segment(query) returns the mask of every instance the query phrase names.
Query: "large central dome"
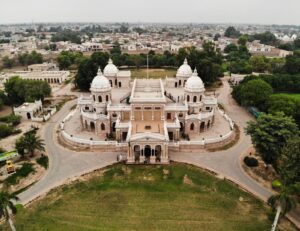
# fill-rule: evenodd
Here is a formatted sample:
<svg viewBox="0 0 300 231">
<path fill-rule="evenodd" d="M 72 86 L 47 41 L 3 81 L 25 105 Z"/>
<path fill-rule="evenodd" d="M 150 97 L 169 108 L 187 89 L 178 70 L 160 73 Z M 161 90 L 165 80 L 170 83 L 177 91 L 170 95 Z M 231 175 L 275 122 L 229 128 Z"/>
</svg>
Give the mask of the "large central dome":
<svg viewBox="0 0 300 231">
<path fill-rule="evenodd" d="M 108 64 L 105 66 L 104 71 L 104 76 L 109 77 L 115 77 L 117 74 L 119 70 L 118 69 L 113 63 L 114 62 L 110 59 L 109 58 Z"/>
<path fill-rule="evenodd" d="M 177 71 L 177 72 L 176 76 L 179 77 L 185 77 L 187 78 L 191 76 L 193 72 L 192 71 L 191 67 L 189 66 L 186 58 L 185 58 L 184 62 L 179 68 Z"/>
<path fill-rule="evenodd" d="M 94 77 L 93 81 L 92 81 L 90 90 L 93 92 L 101 92 L 111 90 L 111 84 L 110 84 L 108 79 L 104 76 L 103 75 L 100 68 L 99 69 L 96 77 Z"/>
<path fill-rule="evenodd" d="M 201 92 L 205 91 L 204 84 L 200 77 L 199 77 L 196 69 L 195 69 L 191 77 L 189 77 L 185 84 L 185 90 L 191 92 Z"/>
</svg>

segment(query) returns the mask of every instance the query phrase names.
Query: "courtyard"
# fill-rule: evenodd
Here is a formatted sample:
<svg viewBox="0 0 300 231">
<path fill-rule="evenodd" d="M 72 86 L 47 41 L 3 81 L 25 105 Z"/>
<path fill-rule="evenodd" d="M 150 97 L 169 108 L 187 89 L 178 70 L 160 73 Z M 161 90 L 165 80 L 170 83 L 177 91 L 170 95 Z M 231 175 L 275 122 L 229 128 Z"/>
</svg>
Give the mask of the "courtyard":
<svg viewBox="0 0 300 231">
<path fill-rule="evenodd" d="M 41 200 L 32 204 L 25 210 L 21 208 L 16 217 L 16 230 L 143 230 L 251 230 L 255 231 L 264 230 L 269 230 L 271 223 L 267 217 L 267 209 L 262 202 L 258 200 L 224 180 L 220 180 L 196 167 L 177 163 L 166 166 L 127 166 L 119 164 L 82 177 L 79 181 L 69 185 L 65 185 L 54 190 Z"/>
</svg>

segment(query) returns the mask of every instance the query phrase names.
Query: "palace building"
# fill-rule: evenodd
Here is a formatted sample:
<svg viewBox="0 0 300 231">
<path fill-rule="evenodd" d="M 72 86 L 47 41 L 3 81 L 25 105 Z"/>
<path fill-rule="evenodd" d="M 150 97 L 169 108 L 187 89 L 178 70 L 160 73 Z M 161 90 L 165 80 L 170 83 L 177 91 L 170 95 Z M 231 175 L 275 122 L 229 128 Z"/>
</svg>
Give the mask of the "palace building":
<svg viewBox="0 0 300 231">
<path fill-rule="evenodd" d="M 110 59 L 108 65 L 104 68 L 103 72 L 99 69 L 97 76 L 93 79 L 90 89 L 91 93 L 89 96 L 81 96 L 78 100 L 78 107 L 80 111 L 81 126 L 83 130 L 92 132 L 105 140 L 108 138 L 114 138 L 116 142 L 128 145 L 127 158 L 127 163 L 169 163 L 168 150 L 169 143 L 179 141 L 182 136 L 204 133 L 213 126 L 214 122 L 215 113 L 217 106 L 217 100 L 215 96 L 209 96 L 205 95 L 205 88 L 203 83 L 196 70 L 192 71 L 186 59 L 179 68 L 175 77 L 163 79 L 135 79 L 131 82 L 131 75 L 130 71 L 119 71 Z"/>
</svg>

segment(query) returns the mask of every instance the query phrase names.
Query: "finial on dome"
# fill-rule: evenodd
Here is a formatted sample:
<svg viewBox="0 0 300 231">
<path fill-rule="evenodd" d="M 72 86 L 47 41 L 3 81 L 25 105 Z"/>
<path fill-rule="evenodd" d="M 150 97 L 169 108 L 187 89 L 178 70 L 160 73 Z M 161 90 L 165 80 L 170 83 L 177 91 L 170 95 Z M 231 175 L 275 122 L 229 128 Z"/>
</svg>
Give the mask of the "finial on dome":
<svg viewBox="0 0 300 231">
<path fill-rule="evenodd" d="M 196 68 L 195 67 L 193 74 L 193 76 L 198 76 L 198 73 Z"/>
<path fill-rule="evenodd" d="M 98 69 L 97 75 L 100 76 L 102 75 L 102 72 L 100 66 Z"/>
<path fill-rule="evenodd" d="M 109 58 L 108 64 L 113 64 L 113 62 L 111 58 Z"/>
<path fill-rule="evenodd" d="M 188 64 L 187 59 L 186 57 L 184 60 L 184 64 Z"/>
</svg>

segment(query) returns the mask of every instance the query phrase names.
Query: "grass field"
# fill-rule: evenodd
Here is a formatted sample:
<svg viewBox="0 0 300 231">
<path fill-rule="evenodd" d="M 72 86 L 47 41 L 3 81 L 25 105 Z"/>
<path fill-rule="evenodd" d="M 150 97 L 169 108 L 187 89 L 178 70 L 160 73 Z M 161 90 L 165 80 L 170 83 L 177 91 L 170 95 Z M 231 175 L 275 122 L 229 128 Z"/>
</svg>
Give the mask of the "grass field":
<svg viewBox="0 0 300 231">
<path fill-rule="evenodd" d="M 166 76 L 170 77 L 174 77 L 176 74 L 176 70 L 174 69 L 149 69 L 149 78 L 165 78 Z M 146 78 L 147 76 L 147 69 L 131 69 L 131 77 L 134 78 Z"/>
<path fill-rule="evenodd" d="M 115 165 L 99 172 L 92 176 L 86 181 L 77 182 L 54 190 L 43 199 L 24 209 L 20 209 L 16 217 L 16 224 L 17 230 L 62 230 L 66 231 L 93 230 L 140 230 L 189 231 L 196 230 L 215 231 L 250 230 L 257 231 L 270 229 L 271 223 L 267 218 L 266 208 L 263 203 L 235 187 L 231 183 L 216 178 L 195 167 L 175 163 L 167 166 L 133 166 Z"/>
<path fill-rule="evenodd" d="M 289 96 L 298 100 L 300 100 L 300 92 L 299 94 L 293 93 L 280 93 L 276 95 L 280 95 Z"/>
</svg>

